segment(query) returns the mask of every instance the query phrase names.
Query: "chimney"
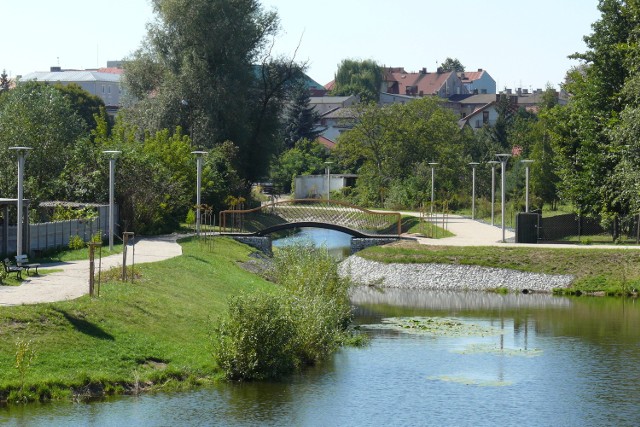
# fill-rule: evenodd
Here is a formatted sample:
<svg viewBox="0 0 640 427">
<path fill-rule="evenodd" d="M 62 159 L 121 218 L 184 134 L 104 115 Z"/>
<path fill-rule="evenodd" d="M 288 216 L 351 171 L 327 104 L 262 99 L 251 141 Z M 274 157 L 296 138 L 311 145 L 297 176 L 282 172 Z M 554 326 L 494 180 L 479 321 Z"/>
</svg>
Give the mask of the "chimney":
<svg viewBox="0 0 640 427">
<path fill-rule="evenodd" d="M 51 66 L 50 68 L 50 72 L 61 72 L 62 70 L 60 66 Z"/>
<path fill-rule="evenodd" d="M 478 72 L 483 72 L 483 69 L 482 68 L 478 68 Z"/>
<path fill-rule="evenodd" d="M 444 71 L 442 67 L 438 67 L 437 69 L 437 73 L 440 74 L 442 74 Z"/>
<path fill-rule="evenodd" d="M 423 67 L 421 71 L 422 74 L 427 74 L 427 68 L 425 67 Z"/>
</svg>

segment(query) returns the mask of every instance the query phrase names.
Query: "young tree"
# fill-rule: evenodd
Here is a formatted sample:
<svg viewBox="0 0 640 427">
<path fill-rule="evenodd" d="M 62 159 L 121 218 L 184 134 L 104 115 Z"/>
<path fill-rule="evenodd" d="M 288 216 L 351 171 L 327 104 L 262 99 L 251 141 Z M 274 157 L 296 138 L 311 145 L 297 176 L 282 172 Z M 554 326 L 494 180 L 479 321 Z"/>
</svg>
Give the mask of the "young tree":
<svg viewBox="0 0 640 427">
<path fill-rule="evenodd" d="M 8 92 L 10 87 L 10 83 L 6 70 L 3 69 L 2 73 L 0 75 L 0 94 Z"/>
<path fill-rule="evenodd" d="M 374 102 L 378 102 L 383 76 L 381 67 L 374 60 L 368 60 L 360 61 L 349 59 L 344 59 L 339 65 L 335 77 L 335 86 L 331 94 L 340 96 L 357 95 L 363 103 Z"/>
</svg>

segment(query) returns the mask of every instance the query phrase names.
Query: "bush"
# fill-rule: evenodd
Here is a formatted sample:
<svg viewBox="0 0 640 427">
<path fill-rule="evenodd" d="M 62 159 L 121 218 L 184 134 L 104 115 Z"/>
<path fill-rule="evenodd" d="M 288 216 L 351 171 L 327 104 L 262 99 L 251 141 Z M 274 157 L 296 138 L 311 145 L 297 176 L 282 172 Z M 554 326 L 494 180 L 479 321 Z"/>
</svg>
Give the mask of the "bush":
<svg viewBox="0 0 640 427">
<path fill-rule="evenodd" d="M 274 378 L 293 371 L 296 365 L 293 343 L 296 328 L 288 310 L 289 301 L 285 296 L 262 294 L 235 296 L 229 302 L 228 316 L 222 319 L 214 330 L 213 354 L 219 366 L 224 372 L 226 377 L 233 380 L 240 379 L 248 380 Z"/>
<path fill-rule="evenodd" d="M 74 235 L 70 237 L 69 243 L 68 245 L 69 249 L 73 250 L 77 249 L 81 249 L 85 247 L 85 243 L 83 239 L 79 236 L 78 235 Z"/>
<path fill-rule="evenodd" d="M 273 267 L 269 272 L 270 278 L 281 286 L 280 295 L 261 294 L 238 297 L 231 300 L 227 317 L 221 320 L 214 329 L 214 357 L 228 379 L 261 379 L 274 378 L 289 373 L 303 364 L 314 364 L 332 354 L 344 340 L 346 328 L 353 318 L 348 293 L 350 282 L 338 275 L 336 262 L 331 257 L 326 249 L 318 249 L 308 245 L 295 245 L 278 251 L 274 260 Z"/>
</svg>

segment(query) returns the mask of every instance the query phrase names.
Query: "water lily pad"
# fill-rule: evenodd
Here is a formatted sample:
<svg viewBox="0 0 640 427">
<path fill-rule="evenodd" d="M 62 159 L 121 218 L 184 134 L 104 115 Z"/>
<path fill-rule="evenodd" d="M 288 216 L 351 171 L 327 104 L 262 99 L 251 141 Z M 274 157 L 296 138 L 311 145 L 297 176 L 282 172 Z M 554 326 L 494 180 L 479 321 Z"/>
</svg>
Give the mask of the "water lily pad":
<svg viewBox="0 0 640 427">
<path fill-rule="evenodd" d="M 420 334 L 434 336 L 460 337 L 479 336 L 492 336 L 499 335 L 503 332 L 497 328 L 481 326 L 453 318 L 423 317 L 396 317 L 382 319 L 382 324 L 362 325 L 361 328 L 366 329 L 381 329 L 394 330 L 406 333 Z"/>
<path fill-rule="evenodd" d="M 465 385 L 469 385 L 481 387 L 500 387 L 509 386 L 513 384 L 513 383 L 509 381 L 499 380 L 494 380 L 474 378 L 459 376 L 452 376 L 443 375 L 437 376 L 428 377 L 429 380 L 434 380 L 446 382 L 451 382 Z"/>
<path fill-rule="evenodd" d="M 517 348 L 500 348 L 494 345 L 488 344 L 471 344 L 463 349 L 453 350 L 454 353 L 463 354 L 491 354 L 515 357 L 534 357 L 541 356 L 543 352 L 541 349 L 535 348 L 531 349 Z"/>
</svg>

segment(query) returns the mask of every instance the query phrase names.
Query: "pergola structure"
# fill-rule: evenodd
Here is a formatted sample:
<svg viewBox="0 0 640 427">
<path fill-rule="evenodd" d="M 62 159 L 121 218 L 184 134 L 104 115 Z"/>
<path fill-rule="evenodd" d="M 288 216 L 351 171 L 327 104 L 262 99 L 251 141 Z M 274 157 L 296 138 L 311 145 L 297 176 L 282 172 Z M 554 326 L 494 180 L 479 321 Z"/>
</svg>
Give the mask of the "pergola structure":
<svg viewBox="0 0 640 427">
<path fill-rule="evenodd" d="M 2 215 L 0 222 L 1 235 L 0 242 L 2 242 L 2 246 L 0 246 L 0 253 L 7 254 L 16 252 L 16 247 L 9 248 L 9 208 L 13 206 L 17 209 L 18 199 L 0 198 L 0 211 Z M 23 231 L 22 235 L 24 236 L 22 243 L 23 248 L 22 253 L 29 253 L 29 226 L 28 213 L 29 199 L 23 199 L 23 205 L 26 209 L 23 209 L 23 219 L 22 223 L 23 227 Z"/>
</svg>

